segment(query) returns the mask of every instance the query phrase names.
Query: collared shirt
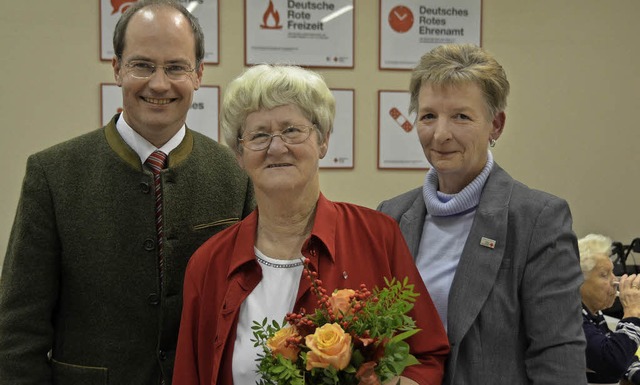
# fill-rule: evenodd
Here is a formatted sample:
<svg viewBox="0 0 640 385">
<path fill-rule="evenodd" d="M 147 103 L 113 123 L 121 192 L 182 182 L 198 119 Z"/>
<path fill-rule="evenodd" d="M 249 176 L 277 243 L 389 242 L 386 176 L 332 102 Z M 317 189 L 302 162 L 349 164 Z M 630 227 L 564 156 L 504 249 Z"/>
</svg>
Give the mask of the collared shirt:
<svg viewBox="0 0 640 385">
<path fill-rule="evenodd" d="M 309 267 L 317 272 L 327 292 L 343 288 L 359 288 L 363 282 L 370 289 L 385 286 L 384 277 L 408 278 L 421 295 L 411 313 L 421 331 L 408 340 L 413 353 L 422 364 L 408 367 L 402 374 L 419 383 L 441 383 L 445 359 L 449 349 L 446 334 L 419 274 L 397 224 L 389 217 L 376 211 L 350 204 L 330 202 L 321 194 L 317 204 L 315 220 L 311 234 L 302 247 L 303 256 L 310 259 Z M 254 255 L 255 237 L 259 214 L 257 210 L 244 220 L 207 241 L 191 258 L 185 277 L 183 311 L 174 371 L 174 385 L 216 384 L 229 385 L 233 383 L 231 366 L 239 311 L 244 300 L 261 280 L 261 268 Z M 300 282 L 294 308 L 297 313 L 303 308 L 308 312 L 313 312 L 318 300 L 310 291 L 310 283 L 304 276 Z"/>
<path fill-rule="evenodd" d="M 167 155 L 181 143 L 185 136 L 186 130 L 184 123 L 177 133 L 168 141 L 161 148 L 157 148 L 133 129 L 124 119 L 124 114 L 121 114 L 116 123 L 116 127 L 120 135 L 127 145 L 128 145 L 137 153 L 141 160 L 141 163 L 144 164 L 147 158 L 156 150 L 160 150 Z"/>
</svg>

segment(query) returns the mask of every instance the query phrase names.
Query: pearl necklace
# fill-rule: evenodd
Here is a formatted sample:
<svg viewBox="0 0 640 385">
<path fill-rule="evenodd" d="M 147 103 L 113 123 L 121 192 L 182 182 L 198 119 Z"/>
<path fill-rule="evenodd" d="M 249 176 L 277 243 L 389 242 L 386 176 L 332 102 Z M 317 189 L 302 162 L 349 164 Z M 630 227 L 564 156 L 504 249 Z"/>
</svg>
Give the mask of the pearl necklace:
<svg viewBox="0 0 640 385">
<path fill-rule="evenodd" d="M 303 261 L 301 258 L 295 262 L 284 264 L 276 264 L 268 261 L 262 258 L 256 253 L 255 255 L 258 262 L 266 266 L 276 268 L 290 268 L 297 267 L 303 265 Z"/>
</svg>

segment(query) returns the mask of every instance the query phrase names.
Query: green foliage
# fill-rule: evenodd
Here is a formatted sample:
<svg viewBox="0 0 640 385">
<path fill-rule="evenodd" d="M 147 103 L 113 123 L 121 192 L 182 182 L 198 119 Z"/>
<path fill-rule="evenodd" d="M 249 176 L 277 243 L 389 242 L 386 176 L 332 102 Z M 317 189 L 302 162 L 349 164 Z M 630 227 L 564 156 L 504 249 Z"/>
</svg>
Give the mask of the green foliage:
<svg viewBox="0 0 640 385">
<path fill-rule="evenodd" d="M 290 324 L 302 335 L 314 333 L 315 329 L 327 323 L 338 322 L 352 337 L 352 351 L 350 363 L 344 370 L 338 370 L 330 366 L 324 369 L 316 367 L 307 372 L 306 366 L 308 347 L 304 345 L 304 339 L 300 338 L 300 353 L 294 362 L 280 355 L 274 356 L 267 346 L 267 342 L 282 328 L 286 326 L 286 321 L 280 324 L 274 321 L 270 323 L 265 319 L 261 322 L 254 321 L 252 328 L 254 337 L 254 346 L 261 346 L 263 351 L 258 358 L 258 371 L 261 375 L 260 385 L 356 385 L 360 382 L 356 377 L 357 370 L 362 364 L 372 361 L 376 363 L 375 372 L 383 383 L 402 373 L 407 366 L 419 364 L 418 360 L 411 354 L 406 339 L 419 332 L 414 321 L 408 314 L 419 295 L 407 278 L 401 281 L 394 278 L 390 280 L 385 279 L 386 287 L 368 292 L 366 288 L 351 299 L 351 311 L 337 315 L 331 315 L 326 306 L 318 306 L 314 313 L 304 316 L 302 321 L 294 315 L 288 318 Z"/>
<path fill-rule="evenodd" d="M 377 372 L 382 382 L 386 381 L 401 373 L 408 366 L 418 364 L 420 363 L 413 355 L 409 354 L 409 345 L 403 340 L 392 340 L 385 346 L 385 354 L 378 363 Z"/>
<path fill-rule="evenodd" d="M 304 376 L 298 364 L 301 358 L 294 362 L 279 355 L 275 358 L 267 346 L 267 341 L 274 336 L 277 331 L 286 326 L 286 321 L 279 325 L 275 320 L 270 324 L 267 323 L 266 317 L 261 323 L 254 320 L 252 328 L 254 337 L 251 341 L 254 342 L 254 346 L 262 346 L 264 352 L 258 355 L 258 372 L 262 373 L 262 378 L 258 384 L 261 385 L 305 385 L 305 381 Z"/>
<path fill-rule="evenodd" d="M 385 278 L 386 287 L 382 290 L 375 288 L 371 298 L 377 298 L 377 301 L 369 300 L 363 308 L 354 316 L 358 318 L 351 325 L 350 330 L 357 335 L 362 335 L 367 331 L 372 338 L 390 338 L 399 331 L 405 331 L 415 329 L 415 321 L 406 314 L 412 309 L 419 294 L 414 291 L 414 285 L 409 283 L 406 277 L 402 282 L 392 277 L 391 281 Z M 351 320 L 347 317 L 347 321 Z"/>
</svg>

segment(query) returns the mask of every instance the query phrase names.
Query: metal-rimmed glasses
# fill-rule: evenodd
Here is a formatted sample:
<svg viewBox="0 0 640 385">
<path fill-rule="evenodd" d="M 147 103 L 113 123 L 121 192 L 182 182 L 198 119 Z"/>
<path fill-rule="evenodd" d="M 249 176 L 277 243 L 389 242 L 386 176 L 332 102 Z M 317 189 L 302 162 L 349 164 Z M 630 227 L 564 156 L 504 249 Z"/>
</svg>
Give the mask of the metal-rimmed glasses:
<svg viewBox="0 0 640 385">
<path fill-rule="evenodd" d="M 278 133 L 273 134 L 262 131 L 246 132 L 238 140 L 247 149 L 255 151 L 259 151 L 267 149 L 270 145 L 274 137 L 279 137 L 285 144 L 298 144 L 307 140 L 310 136 L 312 131 L 317 128 L 315 124 L 313 125 L 291 125 L 285 128 Z"/>
<path fill-rule="evenodd" d="M 144 61 L 132 61 L 123 65 L 127 68 L 127 72 L 133 77 L 139 79 L 149 79 L 158 68 L 162 68 L 169 79 L 176 81 L 183 81 L 189 78 L 191 73 L 195 71 L 195 68 L 192 68 L 185 64 L 178 64 L 158 65 Z"/>
</svg>

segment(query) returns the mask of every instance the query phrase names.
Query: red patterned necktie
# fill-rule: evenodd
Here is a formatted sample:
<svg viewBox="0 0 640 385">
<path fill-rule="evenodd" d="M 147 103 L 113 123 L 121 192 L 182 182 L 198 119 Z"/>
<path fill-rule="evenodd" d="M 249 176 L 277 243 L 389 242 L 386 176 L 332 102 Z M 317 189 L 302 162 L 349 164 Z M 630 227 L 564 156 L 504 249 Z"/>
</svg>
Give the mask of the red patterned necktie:
<svg viewBox="0 0 640 385">
<path fill-rule="evenodd" d="M 151 170 L 154 176 L 155 198 L 155 211 L 157 236 L 158 256 L 158 260 L 160 276 L 160 284 L 162 287 L 164 266 L 163 259 L 163 206 L 161 182 L 161 178 L 160 171 L 166 167 L 166 163 L 167 155 L 162 152 L 163 151 L 156 150 L 148 157 L 145 163 Z"/>
</svg>

